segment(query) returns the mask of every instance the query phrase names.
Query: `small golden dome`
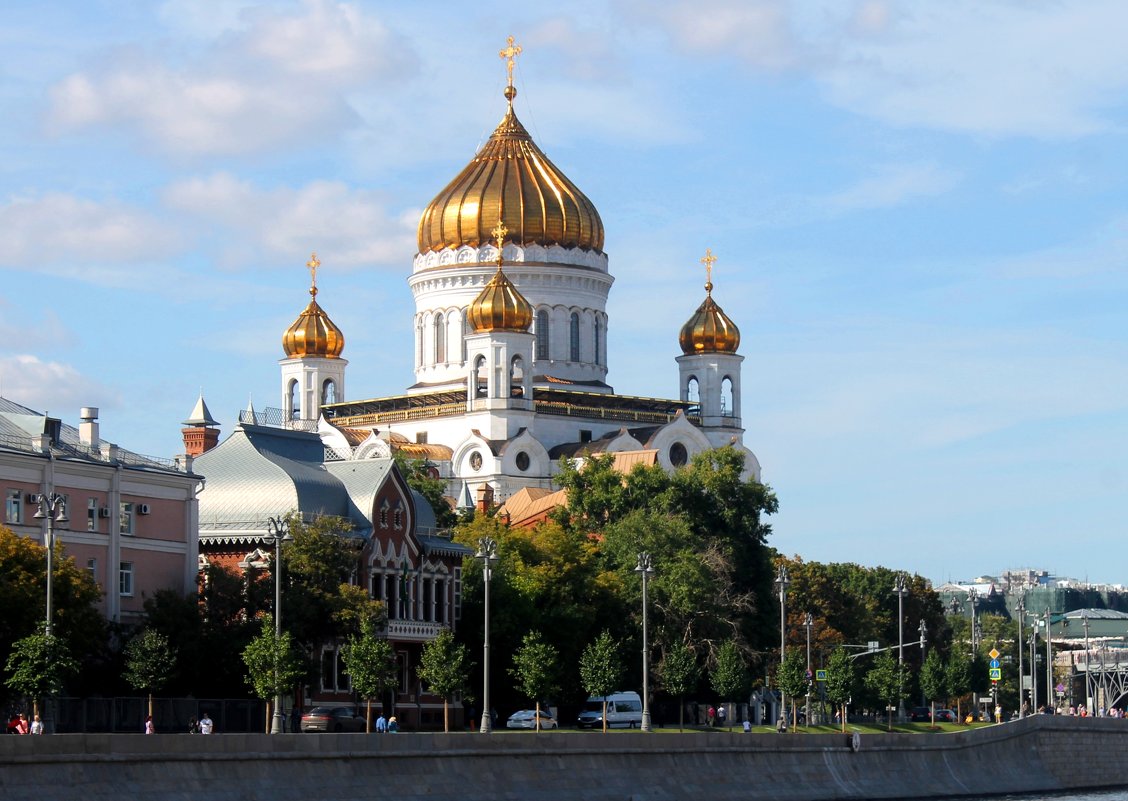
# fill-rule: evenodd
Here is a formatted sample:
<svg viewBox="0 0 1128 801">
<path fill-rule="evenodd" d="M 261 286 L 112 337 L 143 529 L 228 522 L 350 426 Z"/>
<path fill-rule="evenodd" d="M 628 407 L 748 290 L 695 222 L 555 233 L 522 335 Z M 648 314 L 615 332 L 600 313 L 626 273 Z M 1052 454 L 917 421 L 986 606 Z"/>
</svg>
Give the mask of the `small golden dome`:
<svg viewBox="0 0 1128 801">
<path fill-rule="evenodd" d="M 479 333 L 501 331 L 527 332 L 533 321 L 533 308 L 503 272 L 499 258 L 498 270 L 468 308 L 467 318 L 474 331 Z"/>
<path fill-rule="evenodd" d="M 706 297 L 693 315 L 683 326 L 679 335 L 679 344 L 684 354 L 689 355 L 697 353 L 735 353 L 739 347 L 740 339 L 739 330 L 735 324 L 712 299 L 711 269 L 716 257 L 707 249 L 705 258 L 701 259 L 707 270 Z"/>
<path fill-rule="evenodd" d="M 283 335 L 282 343 L 285 354 L 289 358 L 315 357 L 330 358 L 338 358 L 344 347 L 344 335 L 317 303 L 316 270 L 320 263 L 314 253 L 307 265 L 311 270 L 312 282 L 310 289 L 311 300 L 305 309 Z"/>
<path fill-rule="evenodd" d="M 511 102 L 516 91 L 510 84 L 505 91 L 509 104 L 503 120 L 477 155 L 430 203 L 421 216 L 417 234 L 419 254 L 467 245 L 475 247 L 490 240 L 489 228 L 500 219 L 511 233 L 508 240 L 520 245 L 536 244 L 544 246 L 556 245 L 601 251 L 604 243 L 603 224 L 594 205 L 539 149 L 514 113 Z"/>
</svg>

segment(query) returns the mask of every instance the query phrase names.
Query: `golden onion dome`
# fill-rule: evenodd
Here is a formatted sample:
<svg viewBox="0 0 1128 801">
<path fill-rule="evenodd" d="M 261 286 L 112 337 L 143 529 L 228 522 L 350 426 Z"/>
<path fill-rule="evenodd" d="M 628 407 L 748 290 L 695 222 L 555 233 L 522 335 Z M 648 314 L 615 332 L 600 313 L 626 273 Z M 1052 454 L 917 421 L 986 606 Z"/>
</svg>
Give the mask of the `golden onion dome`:
<svg viewBox="0 0 1128 801">
<path fill-rule="evenodd" d="M 527 332 L 533 322 L 533 309 L 531 305 L 502 271 L 500 257 L 497 271 L 468 308 L 467 319 L 474 331 L 480 333 L 498 331 Z"/>
<path fill-rule="evenodd" d="M 689 355 L 697 353 L 736 353 L 740 342 L 740 333 L 736 325 L 722 310 L 711 297 L 713 283 L 707 278 L 705 285 L 706 297 L 693 315 L 683 326 L 679 335 L 679 344 L 684 354 Z M 707 248 L 706 255 L 701 261 L 706 264 L 707 275 L 711 274 L 712 264 L 717 260 Z"/>
<path fill-rule="evenodd" d="M 516 91 L 510 84 L 504 91 L 509 104 L 502 121 L 476 156 L 430 203 L 421 216 L 417 234 L 419 254 L 467 245 L 475 247 L 490 240 L 489 230 L 500 218 L 510 233 L 508 240 L 520 245 L 556 245 L 601 251 L 604 243 L 603 224 L 594 205 L 540 150 L 515 115 L 512 104 Z"/>
<path fill-rule="evenodd" d="M 307 265 L 311 269 L 312 281 L 310 289 L 311 300 L 295 321 L 284 333 L 282 343 L 285 354 L 289 358 L 315 357 L 330 358 L 338 358 L 343 350 L 345 342 L 343 333 L 331 320 L 316 301 L 317 290 L 316 283 L 316 269 L 321 264 L 314 253 Z"/>
</svg>

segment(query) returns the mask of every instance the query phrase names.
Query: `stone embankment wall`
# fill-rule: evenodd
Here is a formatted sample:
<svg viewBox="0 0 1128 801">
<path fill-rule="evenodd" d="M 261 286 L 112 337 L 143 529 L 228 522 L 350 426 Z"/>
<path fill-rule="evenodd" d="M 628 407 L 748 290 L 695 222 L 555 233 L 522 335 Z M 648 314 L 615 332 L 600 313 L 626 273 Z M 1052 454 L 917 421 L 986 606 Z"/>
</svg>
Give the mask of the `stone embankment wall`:
<svg viewBox="0 0 1128 801">
<path fill-rule="evenodd" d="M 747 735 L 740 733 L 551 733 L 340 735 L 67 735 L 0 738 L 0 788 L 6 797 L 54 801 L 96 801 L 126 798 L 243 801 L 250 799 L 456 799 L 460 801 L 515 799 L 576 801 L 707 798 L 716 801 L 918 798 L 1024 792 L 1045 792 L 1128 785 L 1128 720 L 1038 717 L 956 734 L 862 735 L 858 752 L 852 750 L 845 735 Z"/>
</svg>

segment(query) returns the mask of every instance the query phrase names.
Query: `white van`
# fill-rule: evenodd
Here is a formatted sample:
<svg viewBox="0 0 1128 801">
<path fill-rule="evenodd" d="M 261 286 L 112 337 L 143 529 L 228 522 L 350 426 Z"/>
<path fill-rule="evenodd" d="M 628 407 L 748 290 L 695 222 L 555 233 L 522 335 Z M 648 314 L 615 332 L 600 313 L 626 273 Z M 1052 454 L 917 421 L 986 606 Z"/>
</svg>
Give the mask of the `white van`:
<svg viewBox="0 0 1128 801">
<path fill-rule="evenodd" d="M 618 726 L 632 728 L 640 727 L 642 722 L 642 703 L 639 694 L 635 692 L 617 692 L 606 696 L 607 716 L 608 728 Z M 591 696 L 585 704 L 578 717 L 577 726 L 581 728 L 588 727 L 603 727 L 604 696 Z"/>
</svg>

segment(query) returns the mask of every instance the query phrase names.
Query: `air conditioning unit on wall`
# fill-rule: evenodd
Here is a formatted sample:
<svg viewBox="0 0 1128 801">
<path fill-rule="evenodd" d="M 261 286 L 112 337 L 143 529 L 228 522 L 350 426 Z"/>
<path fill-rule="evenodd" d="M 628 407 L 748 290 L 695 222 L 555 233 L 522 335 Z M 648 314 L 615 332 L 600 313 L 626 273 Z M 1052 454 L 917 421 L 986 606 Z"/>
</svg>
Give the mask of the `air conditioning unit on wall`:
<svg viewBox="0 0 1128 801">
<path fill-rule="evenodd" d="M 109 518 L 111 515 L 111 510 L 106 507 L 101 507 L 98 512 L 98 516 L 101 518 Z"/>
<path fill-rule="evenodd" d="M 150 514 L 150 508 L 149 504 L 142 503 L 138 505 L 138 513 L 142 515 L 146 515 Z"/>
<path fill-rule="evenodd" d="M 31 504 L 38 504 L 39 495 L 36 493 L 30 493 L 30 492 L 26 494 L 25 499 L 26 503 Z"/>
</svg>

